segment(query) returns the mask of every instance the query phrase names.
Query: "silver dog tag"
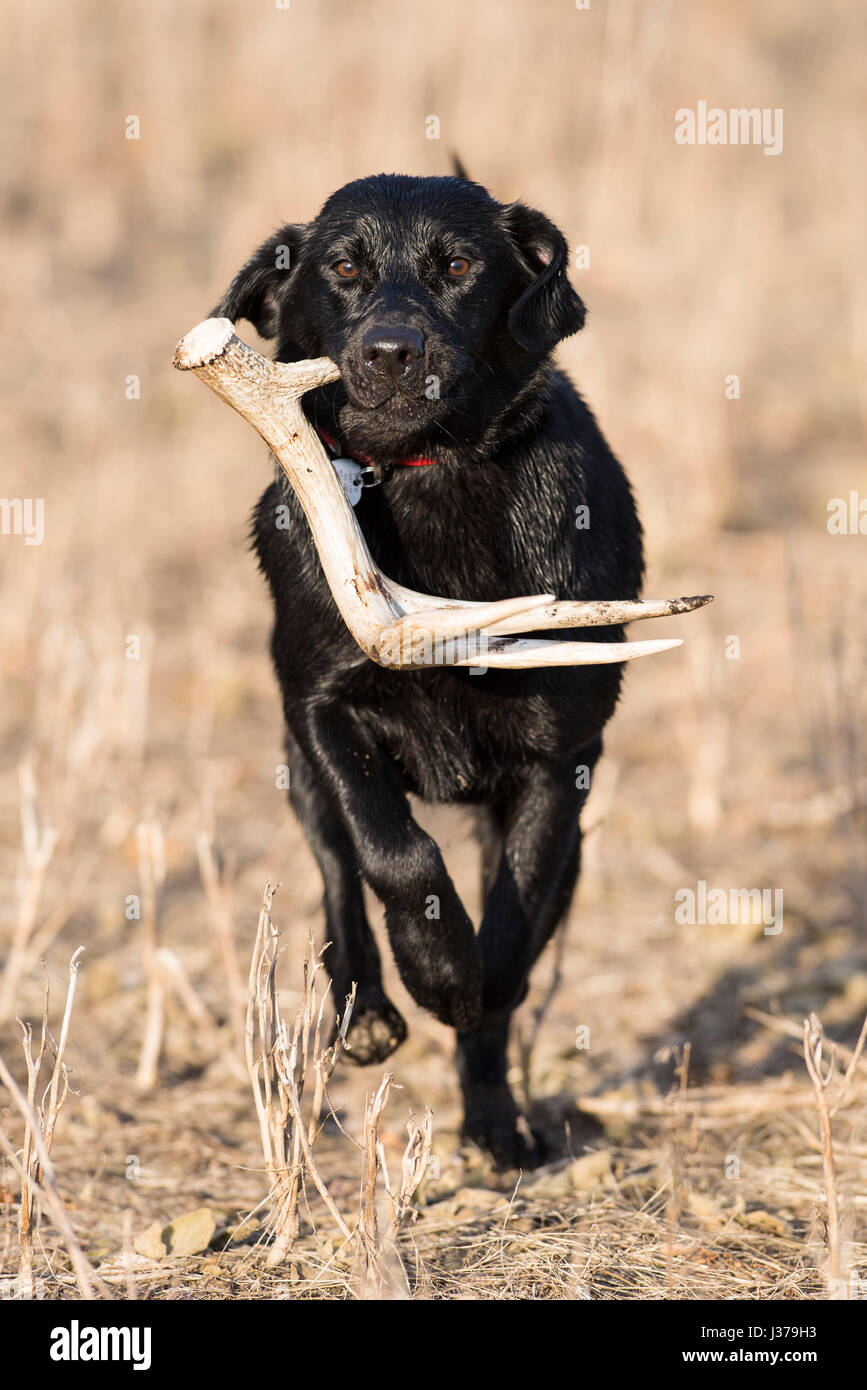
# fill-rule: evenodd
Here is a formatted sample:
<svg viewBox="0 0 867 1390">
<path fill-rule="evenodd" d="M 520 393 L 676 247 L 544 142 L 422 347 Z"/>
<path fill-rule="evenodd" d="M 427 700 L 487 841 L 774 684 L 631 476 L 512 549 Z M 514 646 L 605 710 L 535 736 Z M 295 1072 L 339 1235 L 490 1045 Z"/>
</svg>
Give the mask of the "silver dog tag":
<svg viewBox="0 0 867 1390">
<path fill-rule="evenodd" d="M 355 508 L 360 500 L 363 488 L 363 475 L 365 471 L 365 467 L 354 460 L 345 458 L 336 458 L 331 461 L 346 495 L 352 507 Z"/>
</svg>

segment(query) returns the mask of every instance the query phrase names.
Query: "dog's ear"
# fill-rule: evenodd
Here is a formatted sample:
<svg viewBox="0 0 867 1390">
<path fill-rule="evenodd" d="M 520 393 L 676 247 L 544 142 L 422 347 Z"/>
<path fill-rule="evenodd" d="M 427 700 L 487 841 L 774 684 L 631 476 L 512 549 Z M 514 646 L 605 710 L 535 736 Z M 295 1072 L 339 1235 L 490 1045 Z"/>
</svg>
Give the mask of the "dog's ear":
<svg viewBox="0 0 867 1390">
<path fill-rule="evenodd" d="M 273 339 L 278 333 L 281 301 L 295 268 L 308 229 L 302 225 L 285 225 L 260 246 L 236 275 L 217 306 L 211 311 L 211 317 L 225 317 L 234 322 L 244 318 L 252 323 L 262 338 Z"/>
<path fill-rule="evenodd" d="M 567 278 L 568 248 L 562 233 L 542 214 L 517 201 L 503 208 L 502 224 L 522 264 L 533 273 L 534 279 L 513 305 L 508 316 L 509 331 L 518 343 L 532 353 L 548 352 L 562 339 L 579 331 L 585 323 L 586 308 Z"/>
</svg>

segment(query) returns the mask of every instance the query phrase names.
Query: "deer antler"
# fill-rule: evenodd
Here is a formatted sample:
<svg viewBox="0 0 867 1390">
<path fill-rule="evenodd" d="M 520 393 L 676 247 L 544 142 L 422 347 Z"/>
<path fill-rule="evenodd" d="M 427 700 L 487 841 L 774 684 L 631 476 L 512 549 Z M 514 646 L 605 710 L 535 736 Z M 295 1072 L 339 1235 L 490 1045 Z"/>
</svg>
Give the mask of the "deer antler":
<svg viewBox="0 0 867 1390">
<path fill-rule="evenodd" d="M 712 596 L 642 601 L 558 601 L 551 593 L 480 604 L 422 594 L 388 579 L 375 564 L 345 493 L 318 436 L 303 413 L 299 400 L 306 392 L 340 377 L 338 367 L 328 358 L 282 364 L 263 357 L 238 338 L 229 319 L 207 319 L 185 336 L 176 348 L 172 364 L 181 370 L 190 370 L 253 425 L 277 459 L 305 512 L 328 585 L 345 623 L 366 655 L 379 664 L 396 668 L 437 664 L 523 668 L 620 662 L 681 646 L 681 638 L 624 643 L 557 641 L 516 638 L 514 633 L 569 627 L 620 624 L 634 619 L 686 613 L 709 602 Z"/>
</svg>

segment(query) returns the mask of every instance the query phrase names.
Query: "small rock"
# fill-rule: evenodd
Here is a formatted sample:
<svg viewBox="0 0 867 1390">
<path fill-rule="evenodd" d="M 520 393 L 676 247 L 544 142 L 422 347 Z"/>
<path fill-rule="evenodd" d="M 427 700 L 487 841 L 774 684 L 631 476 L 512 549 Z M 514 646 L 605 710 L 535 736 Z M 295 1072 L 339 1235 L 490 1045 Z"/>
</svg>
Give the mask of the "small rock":
<svg viewBox="0 0 867 1390">
<path fill-rule="evenodd" d="M 212 1212 L 209 1208 L 203 1207 L 181 1217 L 170 1223 L 162 1232 L 162 1239 L 166 1243 L 169 1254 L 175 1257 L 184 1257 L 199 1253 L 207 1249 L 216 1229 L 216 1223 Z"/>
<path fill-rule="evenodd" d="M 255 1221 L 250 1219 L 234 1225 L 221 1227 L 216 1230 L 210 1242 L 211 1247 L 221 1250 L 228 1245 L 245 1244 L 253 1243 L 262 1235 L 263 1227 Z"/>
<path fill-rule="evenodd" d="M 791 1236 L 791 1229 L 784 1221 L 765 1210 L 748 1211 L 736 1213 L 735 1218 L 739 1224 L 781 1237 Z"/>
<path fill-rule="evenodd" d="M 616 1185 L 611 1164 L 611 1153 L 607 1149 L 590 1152 L 579 1158 L 574 1160 L 567 1171 L 573 1190 L 578 1192 L 589 1191 L 599 1187 L 609 1188 Z"/>
<path fill-rule="evenodd" d="M 474 1186 L 461 1186 L 453 1197 L 456 1205 L 475 1211 L 489 1211 L 503 1204 L 508 1204 L 509 1199 L 508 1195 L 498 1191 Z"/>
<path fill-rule="evenodd" d="M 691 1191 L 688 1200 L 688 1209 L 691 1215 L 703 1226 L 712 1230 L 719 1230 L 726 1226 L 732 1214 L 723 1212 L 709 1195 L 695 1191 Z"/>
<path fill-rule="evenodd" d="M 574 1193 L 589 1193 L 602 1188 L 609 1188 L 615 1185 L 611 1164 L 611 1154 L 607 1149 L 588 1153 L 564 1166 L 560 1166 L 552 1170 L 542 1171 L 524 1187 L 523 1191 L 534 1196 L 557 1197 L 568 1196 Z"/>
<path fill-rule="evenodd" d="M 161 1236 L 162 1229 L 159 1223 L 154 1223 L 134 1239 L 133 1245 L 135 1252 L 151 1260 L 158 1260 L 164 1258 L 167 1252 L 167 1247 Z"/>
<path fill-rule="evenodd" d="M 163 1227 L 156 1223 L 150 1226 L 135 1239 L 133 1243 L 136 1252 L 151 1259 L 162 1259 L 169 1255 L 178 1258 L 199 1253 L 207 1249 L 215 1233 L 216 1225 L 211 1209 L 203 1207 L 185 1215 Z"/>
</svg>

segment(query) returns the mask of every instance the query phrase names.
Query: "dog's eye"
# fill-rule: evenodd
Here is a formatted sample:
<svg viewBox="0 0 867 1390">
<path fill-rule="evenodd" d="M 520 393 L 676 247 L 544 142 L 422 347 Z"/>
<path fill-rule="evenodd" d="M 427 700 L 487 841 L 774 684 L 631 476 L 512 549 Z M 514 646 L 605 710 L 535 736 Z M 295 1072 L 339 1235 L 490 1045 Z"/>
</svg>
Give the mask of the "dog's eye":
<svg viewBox="0 0 867 1390">
<path fill-rule="evenodd" d="M 359 273 L 359 269 L 355 263 L 348 259 L 344 259 L 337 262 L 333 267 L 338 275 L 342 278 L 347 279 L 355 279 Z"/>
<path fill-rule="evenodd" d="M 453 278 L 460 278 L 467 274 L 470 267 L 470 261 L 463 257 L 455 257 L 449 262 L 448 269 L 449 276 Z"/>
</svg>

